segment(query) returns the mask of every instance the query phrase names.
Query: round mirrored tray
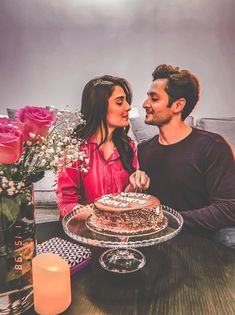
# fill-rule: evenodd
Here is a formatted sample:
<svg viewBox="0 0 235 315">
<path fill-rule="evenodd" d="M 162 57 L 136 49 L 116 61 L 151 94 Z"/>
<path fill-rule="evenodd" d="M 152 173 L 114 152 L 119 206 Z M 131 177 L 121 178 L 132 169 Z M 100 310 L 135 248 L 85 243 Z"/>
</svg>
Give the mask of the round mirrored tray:
<svg viewBox="0 0 235 315">
<path fill-rule="evenodd" d="M 178 212 L 171 208 L 161 204 L 161 208 L 168 221 L 168 225 L 160 230 L 158 229 L 149 233 L 140 234 L 131 233 L 127 235 L 107 233 L 103 231 L 98 230 L 89 224 L 89 218 L 91 214 L 86 214 L 87 208 L 83 207 L 73 210 L 64 217 L 62 222 L 65 233 L 73 239 L 84 244 L 111 249 L 106 251 L 101 255 L 99 260 L 102 267 L 108 271 L 120 273 L 127 273 L 136 271 L 143 267 L 145 263 L 145 257 L 140 251 L 135 249 L 136 248 L 144 247 L 154 245 L 168 240 L 176 236 L 180 231 L 183 225 L 183 218 Z"/>
</svg>

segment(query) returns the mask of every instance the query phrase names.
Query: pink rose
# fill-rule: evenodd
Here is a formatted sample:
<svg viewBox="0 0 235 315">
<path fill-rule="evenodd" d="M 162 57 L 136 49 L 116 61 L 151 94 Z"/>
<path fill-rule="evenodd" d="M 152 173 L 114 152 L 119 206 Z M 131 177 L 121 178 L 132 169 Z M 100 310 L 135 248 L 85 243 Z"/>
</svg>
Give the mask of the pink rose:
<svg viewBox="0 0 235 315">
<path fill-rule="evenodd" d="M 23 135 L 14 122 L 9 119 L 5 118 L 0 118 L 0 164 L 11 164 L 17 162 L 21 156 L 23 151 Z"/>
<path fill-rule="evenodd" d="M 15 121 L 12 120 L 12 119 L 5 117 L 0 117 L 0 125 L 8 125 L 10 124 L 14 126 L 19 126 L 19 124 Z"/>
<path fill-rule="evenodd" d="M 56 119 L 54 113 L 49 111 L 48 109 L 41 107 L 31 106 L 27 106 L 23 108 L 18 110 L 17 111 L 15 116 L 17 121 L 23 125 L 23 132 L 25 140 L 32 139 L 32 138 L 29 133 L 35 133 L 33 134 L 41 136 L 45 137 L 48 133 L 50 127 L 55 123 Z"/>
</svg>

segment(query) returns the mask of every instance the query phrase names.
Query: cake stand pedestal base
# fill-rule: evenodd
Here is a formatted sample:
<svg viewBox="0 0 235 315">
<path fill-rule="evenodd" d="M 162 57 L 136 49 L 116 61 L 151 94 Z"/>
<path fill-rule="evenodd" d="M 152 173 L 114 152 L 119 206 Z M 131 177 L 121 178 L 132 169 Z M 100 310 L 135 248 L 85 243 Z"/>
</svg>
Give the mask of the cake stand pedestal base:
<svg viewBox="0 0 235 315">
<path fill-rule="evenodd" d="M 140 269 L 144 266 L 146 261 L 145 256 L 139 251 L 134 249 L 120 248 L 116 249 L 111 249 L 106 251 L 100 256 L 99 261 L 101 266 L 106 270 L 111 272 L 122 273 L 129 273 L 134 272 Z"/>
</svg>

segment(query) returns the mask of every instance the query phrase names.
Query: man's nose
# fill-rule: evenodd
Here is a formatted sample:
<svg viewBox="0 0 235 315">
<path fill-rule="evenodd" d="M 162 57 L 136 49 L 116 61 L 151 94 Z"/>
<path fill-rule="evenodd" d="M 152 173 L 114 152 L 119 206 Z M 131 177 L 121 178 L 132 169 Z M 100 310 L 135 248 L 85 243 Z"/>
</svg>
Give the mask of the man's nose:
<svg viewBox="0 0 235 315">
<path fill-rule="evenodd" d="M 148 102 L 148 99 L 146 99 L 143 104 L 143 108 L 146 108 L 150 106 Z"/>
</svg>

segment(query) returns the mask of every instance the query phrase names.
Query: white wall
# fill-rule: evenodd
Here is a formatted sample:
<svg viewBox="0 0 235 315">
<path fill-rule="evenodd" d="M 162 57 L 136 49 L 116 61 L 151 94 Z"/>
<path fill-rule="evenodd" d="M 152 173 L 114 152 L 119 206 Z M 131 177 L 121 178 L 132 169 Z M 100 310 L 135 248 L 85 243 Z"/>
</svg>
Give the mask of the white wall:
<svg viewBox="0 0 235 315">
<path fill-rule="evenodd" d="M 62 107 L 68 103 L 72 109 L 80 106 L 81 91 L 87 81 L 97 75 L 112 74 L 122 76 L 129 80 L 133 88 L 135 106 L 141 107 L 151 80 L 151 72 L 159 63 L 167 63 L 192 70 L 199 78 L 202 86 L 200 103 L 193 113 L 195 117 L 206 117 L 235 116 L 234 95 L 233 88 L 235 68 L 235 21 L 233 17 L 235 6 L 235 0 L 130 0 L 0 0 L 0 93 L 1 107 L 0 114 L 4 114 L 6 107 L 16 108 L 27 104 L 46 105 L 50 104 Z"/>
</svg>

